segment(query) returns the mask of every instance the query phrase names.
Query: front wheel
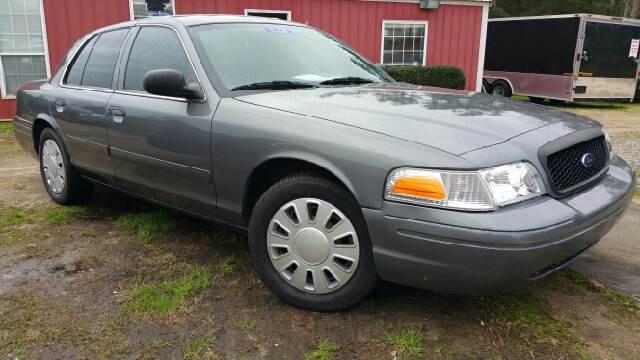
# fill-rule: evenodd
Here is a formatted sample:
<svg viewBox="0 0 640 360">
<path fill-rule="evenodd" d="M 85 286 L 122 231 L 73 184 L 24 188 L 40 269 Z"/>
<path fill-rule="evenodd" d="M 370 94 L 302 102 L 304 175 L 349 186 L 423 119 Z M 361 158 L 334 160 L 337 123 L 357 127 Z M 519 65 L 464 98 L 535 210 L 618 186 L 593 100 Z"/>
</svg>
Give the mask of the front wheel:
<svg viewBox="0 0 640 360">
<path fill-rule="evenodd" d="M 57 133 L 51 128 L 45 128 L 42 132 L 40 138 L 39 149 L 40 171 L 43 183 L 47 192 L 54 201 L 63 205 L 83 203 L 91 197 L 94 188 L 93 184 L 82 178 L 78 172 L 69 161 L 69 157 L 63 142 Z"/>
<path fill-rule="evenodd" d="M 357 201 L 340 185 L 327 179 L 310 175 L 297 175 L 283 179 L 268 190 L 258 201 L 251 217 L 249 232 L 249 244 L 255 268 L 266 285 L 284 301 L 297 307 L 318 311 L 335 311 L 348 308 L 358 303 L 374 289 L 377 279 L 369 235 Z"/>
</svg>

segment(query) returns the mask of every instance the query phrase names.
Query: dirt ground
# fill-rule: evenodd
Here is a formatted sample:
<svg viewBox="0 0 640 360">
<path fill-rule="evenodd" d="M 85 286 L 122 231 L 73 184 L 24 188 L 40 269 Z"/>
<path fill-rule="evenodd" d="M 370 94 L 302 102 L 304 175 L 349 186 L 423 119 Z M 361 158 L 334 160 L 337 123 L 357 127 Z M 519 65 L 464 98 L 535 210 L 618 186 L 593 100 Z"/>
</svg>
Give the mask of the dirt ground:
<svg viewBox="0 0 640 360">
<path fill-rule="evenodd" d="M 66 208 L 55 205 L 43 191 L 35 160 L 25 156 L 13 139 L 8 126 L 0 127 L 0 258 L 0 359 L 130 358 L 135 359 L 176 358 L 201 359 L 640 359 L 640 302 L 576 272 L 565 270 L 538 282 L 525 284 L 506 294 L 489 297 L 452 296 L 382 283 L 373 295 L 356 308 L 342 313 L 329 314 L 301 311 L 282 303 L 263 286 L 249 263 L 245 239 L 227 230 L 146 204 L 113 191 L 100 188 L 87 206 Z M 569 106 L 565 109 L 602 119 L 627 157 L 639 159 L 640 107 Z"/>
</svg>

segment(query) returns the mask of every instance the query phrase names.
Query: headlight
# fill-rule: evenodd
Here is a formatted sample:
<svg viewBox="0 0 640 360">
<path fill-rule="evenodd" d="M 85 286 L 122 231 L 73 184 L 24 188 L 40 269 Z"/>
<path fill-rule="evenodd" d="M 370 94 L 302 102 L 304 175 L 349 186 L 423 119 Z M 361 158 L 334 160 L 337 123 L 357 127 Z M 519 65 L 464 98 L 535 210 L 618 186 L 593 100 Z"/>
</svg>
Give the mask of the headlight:
<svg viewBox="0 0 640 360">
<path fill-rule="evenodd" d="M 476 171 L 450 171 L 409 168 L 400 168 L 392 171 L 388 178 L 385 190 L 385 198 L 389 200 L 415 204 L 461 210 L 478 211 L 494 210 L 498 207 L 536 197 L 544 193 L 544 187 L 539 174 L 533 166 L 528 163 L 522 162 Z"/>
<path fill-rule="evenodd" d="M 614 157 L 615 153 L 614 154 L 613 144 L 610 136 L 607 130 L 603 127 L 602 126 L 602 131 L 604 134 L 610 157 L 611 160 Z"/>
</svg>

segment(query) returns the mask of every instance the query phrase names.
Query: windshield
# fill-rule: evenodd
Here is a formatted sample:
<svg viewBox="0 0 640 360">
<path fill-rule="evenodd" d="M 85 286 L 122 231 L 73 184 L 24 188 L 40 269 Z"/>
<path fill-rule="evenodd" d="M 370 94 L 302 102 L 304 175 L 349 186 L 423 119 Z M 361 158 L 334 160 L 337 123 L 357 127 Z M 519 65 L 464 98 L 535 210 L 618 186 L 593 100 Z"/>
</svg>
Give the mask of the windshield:
<svg viewBox="0 0 640 360">
<path fill-rule="evenodd" d="M 351 84 L 371 82 L 385 82 L 390 80 L 384 72 L 348 47 L 330 36 L 315 29 L 299 26 L 272 24 L 213 24 L 196 26 L 191 28 L 192 37 L 200 54 L 201 59 L 209 69 L 213 69 L 227 89 L 241 89 L 251 84 L 270 82 L 287 82 L 317 84 L 340 78 L 356 78 L 361 81 L 352 81 Z M 339 83 L 347 85 L 349 81 Z"/>
</svg>

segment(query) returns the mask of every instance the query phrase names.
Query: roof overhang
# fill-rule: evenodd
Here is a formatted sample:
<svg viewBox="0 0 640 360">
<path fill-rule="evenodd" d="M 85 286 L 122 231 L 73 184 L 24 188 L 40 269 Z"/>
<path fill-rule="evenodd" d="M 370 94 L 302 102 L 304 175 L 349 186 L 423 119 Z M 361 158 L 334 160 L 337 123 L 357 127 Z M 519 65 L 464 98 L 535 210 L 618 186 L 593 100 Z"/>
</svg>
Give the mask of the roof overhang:
<svg viewBox="0 0 640 360">
<path fill-rule="evenodd" d="M 487 6 L 492 4 L 493 0 L 441 0 L 440 5 L 462 5 L 483 6 Z M 419 4 L 421 0 L 359 0 L 362 1 L 384 2 L 395 3 L 408 3 Z"/>
</svg>

